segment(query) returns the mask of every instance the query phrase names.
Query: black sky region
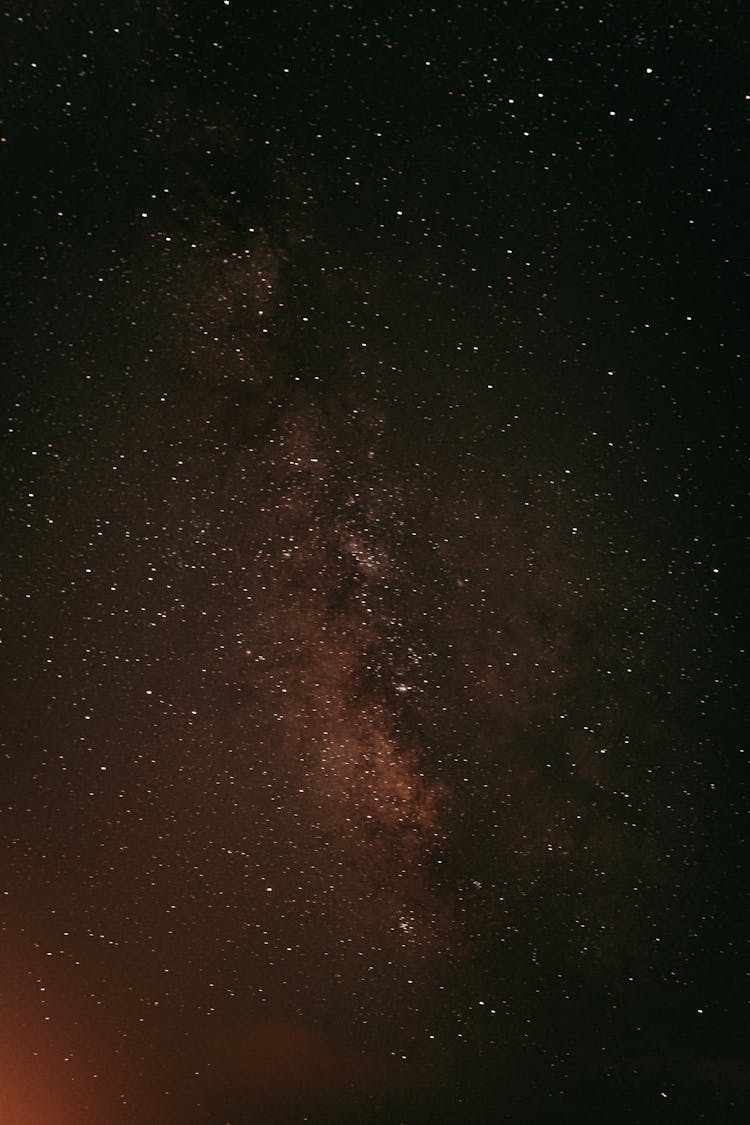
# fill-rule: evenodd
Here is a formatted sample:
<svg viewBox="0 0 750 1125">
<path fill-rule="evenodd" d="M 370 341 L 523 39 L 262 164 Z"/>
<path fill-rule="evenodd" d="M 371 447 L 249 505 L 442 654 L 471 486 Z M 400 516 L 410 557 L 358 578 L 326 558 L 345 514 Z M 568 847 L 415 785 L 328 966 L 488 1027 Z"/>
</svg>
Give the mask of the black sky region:
<svg viewBox="0 0 750 1125">
<path fill-rule="evenodd" d="M 0 776 L 0 1121 L 9 1125 L 232 1125 L 742 1121 L 748 1111 L 745 682 L 746 445 L 743 401 L 748 23 L 742 3 L 523 3 L 103 2 L 28 0 L 2 12 L 0 97 L 3 729 Z"/>
</svg>

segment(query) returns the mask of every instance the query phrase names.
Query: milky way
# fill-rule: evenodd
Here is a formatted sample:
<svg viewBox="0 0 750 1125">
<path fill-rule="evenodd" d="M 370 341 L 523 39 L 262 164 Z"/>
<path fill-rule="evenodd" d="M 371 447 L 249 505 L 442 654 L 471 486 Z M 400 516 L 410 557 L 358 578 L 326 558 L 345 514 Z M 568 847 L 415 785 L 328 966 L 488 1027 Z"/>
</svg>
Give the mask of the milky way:
<svg viewBox="0 0 750 1125">
<path fill-rule="evenodd" d="M 97 18 L 45 8 L 9 21 L 18 83 L 9 94 L 6 301 L 3 753 L 0 762 L 2 1037 L 0 1041 L 0 1116 L 14 1125 L 191 1125 L 350 1122 L 732 1121 L 749 1089 L 740 1031 L 742 765 L 740 742 L 738 487 L 735 254 L 710 193 L 724 191 L 712 169 L 734 149 L 709 132 L 718 117 L 692 24 L 653 24 L 620 13 L 610 27 L 550 9 L 528 27 L 523 4 L 504 17 L 475 5 L 355 15 L 346 4 L 239 13 L 229 4 Z M 668 167 L 671 203 L 649 170 L 648 153 Z M 695 121 L 704 126 L 701 173 L 692 170 Z"/>
</svg>

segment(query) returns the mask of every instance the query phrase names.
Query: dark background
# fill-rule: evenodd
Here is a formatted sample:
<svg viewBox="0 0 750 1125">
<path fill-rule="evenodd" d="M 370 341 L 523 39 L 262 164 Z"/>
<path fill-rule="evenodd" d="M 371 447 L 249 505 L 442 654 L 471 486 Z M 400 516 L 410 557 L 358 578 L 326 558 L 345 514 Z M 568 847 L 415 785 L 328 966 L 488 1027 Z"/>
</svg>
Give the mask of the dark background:
<svg viewBox="0 0 750 1125">
<path fill-rule="evenodd" d="M 740 4 L 394 3 L 67 3 L 12 4 L 1 18 L 0 191 L 2 198 L 3 744 L 0 759 L 0 1119 L 13 1125 L 397 1122 L 739 1122 L 748 1111 L 744 663 L 746 507 L 744 404 L 747 23 Z"/>
</svg>

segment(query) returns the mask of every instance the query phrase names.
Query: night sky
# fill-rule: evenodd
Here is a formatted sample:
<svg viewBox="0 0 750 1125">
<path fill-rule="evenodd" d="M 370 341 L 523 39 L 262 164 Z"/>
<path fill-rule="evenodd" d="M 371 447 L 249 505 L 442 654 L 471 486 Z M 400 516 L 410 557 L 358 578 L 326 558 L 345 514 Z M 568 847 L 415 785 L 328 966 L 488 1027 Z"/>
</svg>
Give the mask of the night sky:
<svg viewBox="0 0 750 1125">
<path fill-rule="evenodd" d="M 0 748 L 0 1122 L 4 1125 L 388 1125 L 736 1122 L 749 1113 L 746 706 L 746 424 L 741 387 L 746 316 L 748 25 L 743 3 L 405 2 L 166 0 L 161 4 L 27 0 L 2 13 L 0 67 L 3 736 Z"/>
</svg>

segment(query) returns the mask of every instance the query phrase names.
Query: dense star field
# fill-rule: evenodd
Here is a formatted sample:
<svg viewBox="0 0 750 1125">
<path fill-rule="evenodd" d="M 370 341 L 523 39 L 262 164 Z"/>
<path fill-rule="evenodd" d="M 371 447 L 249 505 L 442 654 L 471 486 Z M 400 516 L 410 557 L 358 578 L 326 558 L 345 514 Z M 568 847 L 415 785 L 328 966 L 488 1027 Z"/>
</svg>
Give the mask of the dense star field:
<svg viewBox="0 0 750 1125">
<path fill-rule="evenodd" d="M 3 12 L 0 177 L 2 212 L 3 731 L 0 764 L 0 1121 L 9 1125 L 422 1125 L 743 1121 L 750 1108 L 747 1007 L 746 523 L 747 474 L 741 383 L 747 296 L 744 253 L 747 28 L 741 4 L 391 3 L 342 2 L 101 4 L 28 0 Z"/>
</svg>

